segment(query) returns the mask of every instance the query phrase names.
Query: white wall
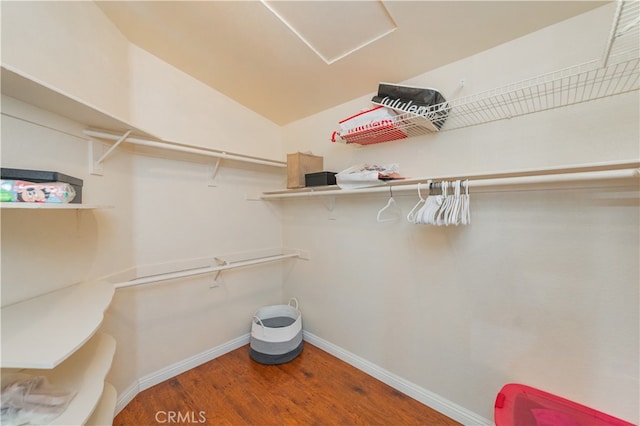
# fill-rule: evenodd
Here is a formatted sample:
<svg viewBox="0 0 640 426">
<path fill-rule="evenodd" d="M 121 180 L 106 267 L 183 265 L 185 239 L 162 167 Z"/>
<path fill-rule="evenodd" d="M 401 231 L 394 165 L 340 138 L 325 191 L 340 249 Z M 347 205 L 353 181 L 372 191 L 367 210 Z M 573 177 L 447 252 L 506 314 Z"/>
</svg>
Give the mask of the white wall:
<svg viewBox="0 0 640 426">
<path fill-rule="evenodd" d="M 126 156 L 115 157 L 109 164 L 109 174 L 102 177 L 88 175 L 87 141 L 82 136 L 80 124 L 34 107 L 9 97 L 2 96 L 1 161 L 2 167 L 56 171 L 83 179 L 83 203 L 117 206 L 117 208 L 94 211 L 31 211 L 6 209 L 2 211 L 2 306 L 76 283 L 131 268 L 135 258 L 134 247 L 132 243 L 133 227 L 131 184 L 130 158 Z"/>
<path fill-rule="evenodd" d="M 81 99 L 85 102 L 126 121 L 129 116 L 129 101 L 130 79 L 128 65 L 128 42 L 93 2 L 31 1 L 11 1 L 0 4 L 2 16 L 2 65 L 15 67 L 23 72 Z"/>
<path fill-rule="evenodd" d="M 279 127 L 234 101 L 180 71 L 134 45 L 129 46 L 129 65 L 132 82 L 129 94 L 131 103 L 131 114 L 130 121 L 143 129 L 152 129 L 154 134 L 166 140 L 214 148 L 229 152 L 262 157 L 281 161 L 286 158 L 281 153 L 281 131 Z"/>
<path fill-rule="evenodd" d="M 639 198 L 637 181 L 627 188 L 519 191 L 472 193 L 472 225 L 443 228 L 396 223 L 376 223 L 376 212 L 387 203 L 386 195 L 337 198 L 332 212 L 318 199 L 300 199 L 274 202 L 283 210 L 284 245 L 307 248 L 312 260 L 299 266 L 286 278 L 285 295 L 299 298 L 308 331 L 415 384 L 488 419 L 493 419 L 493 401 L 502 384 L 520 381 L 634 422 L 638 422 L 639 330 Z M 327 139 L 339 120 L 367 107 L 371 94 L 284 127 L 287 151 L 306 150 L 325 156 L 325 168 L 336 171 L 365 161 L 380 164 L 399 162 L 402 174 L 412 177 L 487 172 L 640 158 L 638 93 L 480 126 L 364 147 L 331 144 Z M 403 83 L 440 88 L 448 98 L 461 78 L 467 78 L 463 96 L 601 57 L 614 6 L 608 6 L 412 79 Z M 394 195 L 406 215 L 417 200 L 417 195 Z"/>
<path fill-rule="evenodd" d="M 127 41 L 124 37 L 93 2 L 35 1 L 23 2 L 2 2 L 2 62 L 4 66 L 15 68 L 115 117 L 166 140 L 218 149 L 235 153 L 283 160 L 280 128 L 269 121 Z"/>
<path fill-rule="evenodd" d="M 113 209 L 76 212 L 2 210 L 2 287 L 3 305 L 86 280 L 136 270 L 147 273 L 214 262 L 213 256 L 235 255 L 236 259 L 280 249 L 282 243 L 280 215 L 267 205 L 245 200 L 245 195 L 284 185 L 284 169 L 222 161 L 214 185 L 209 187 L 212 163 L 191 155 L 170 155 L 147 149 L 136 153 L 127 149 L 118 149 L 104 161 L 103 176 L 90 176 L 87 166 L 87 142 L 81 131 L 85 125 L 2 96 L 2 167 L 54 170 L 84 179 L 83 198 L 85 202 L 112 205 Z M 129 44 L 92 2 L 2 2 L 2 63 L 147 131 L 175 141 L 282 159 L 280 128 L 183 73 Z M 108 379 L 121 394 L 140 378 L 248 333 L 252 313 L 260 306 L 281 301 L 283 265 L 279 263 L 226 272 L 216 287 L 210 288 L 212 277 L 206 276 L 117 291 L 102 328 L 118 340 L 114 363 Z"/>
</svg>

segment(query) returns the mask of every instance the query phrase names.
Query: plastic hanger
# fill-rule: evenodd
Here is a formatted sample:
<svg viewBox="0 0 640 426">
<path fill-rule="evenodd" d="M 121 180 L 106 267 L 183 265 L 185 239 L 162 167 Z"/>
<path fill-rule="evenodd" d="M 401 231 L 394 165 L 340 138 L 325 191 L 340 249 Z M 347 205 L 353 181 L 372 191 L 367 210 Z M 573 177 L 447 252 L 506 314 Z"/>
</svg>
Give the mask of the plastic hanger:
<svg viewBox="0 0 640 426">
<path fill-rule="evenodd" d="M 390 197 L 387 203 L 383 208 L 378 211 L 377 218 L 377 222 L 381 223 L 385 222 L 389 222 L 398 220 L 402 215 L 400 208 L 395 201 L 392 194 L 392 189 L 390 185 Z M 388 217 L 382 217 L 386 215 Z"/>
<path fill-rule="evenodd" d="M 417 216 L 418 223 L 423 224 L 429 224 L 436 225 L 436 216 L 443 202 L 443 195 L 435 195 L 431 193 L 432 185 L 430 182 L 430 188 L 429 195 L 424 205 L 421 209 Z M 440 184 L 436 183 L 435 186 L 440 186 Z"/>
<path fill-rule="evenodd" d="M 453 197 L 450 210 L 447 219 L 447 225 L 459 225 L 461 220 L 461 192 L 462 180 L 456 180 L 453 185 L 454 189 Z"/>
<path fill-rule="evenodd" d="M 450 207 L 452 199 L 449 193 L 449 181 L 443 181 L 441 185 L 443 201 L 435 217 L 435 225 L 439 226 L 448 225 L 447 218 L 446 216 Z"/>
<path fill-rule="evenodd" d="M 420 189 L 420 183 L 418 183 L 417 188 L 418 192 L 419 200 L 417 203 L 412 209 L 407 216 L 407 220 L 411 223 L 415 223 L 414 224 L 418 223 L 419 217 L 420 209 L 419 209 L 426 200 L 422 197 Z"/>
<path fill-rule="evenodd" d="M 462 219 L 461 220 L 463 225 L 467 225 L 471 223 L 470 210 L 469 186 L 469 182 L 467 179 L 464 183 L 465 189 L 465 193 L 462 197 L 463 205 Z"/>
</svg>

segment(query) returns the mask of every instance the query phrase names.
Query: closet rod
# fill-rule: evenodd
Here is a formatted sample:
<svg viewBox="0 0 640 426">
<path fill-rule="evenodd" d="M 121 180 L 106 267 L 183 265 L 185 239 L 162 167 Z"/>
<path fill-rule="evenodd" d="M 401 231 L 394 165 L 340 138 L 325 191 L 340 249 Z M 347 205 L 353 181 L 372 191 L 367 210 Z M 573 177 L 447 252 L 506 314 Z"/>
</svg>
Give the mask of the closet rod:
<svg viewBox="0 0 640 426">
<path fill-rule="evenodd" d="M 146 146 L 181 152 L 194 154 L 223 159 L 276 167 L 287 167 L 286 162 L 262 159 L 233 154 L 229 154 L 225 152 L 210 151 L 205 148 L 200 148 L 174 144 L 169 142 L 161 142 L 135 137 L 127 137 L 126 142 L 138 145 Z M 85 129 L 84 133 L 89 136 L 97 138 L 118 141 L 122 136 L 90 129 Z"/>
<path fill-rule="evenodd" d="M 552 183 L 608 180 L 613 179 L 627 179 L 640 177 L 640 169 L 636 168 L 609 170 L 578 172 L 561 173 L 538 175 L 495 178 L 470 178 L 468 187 L 472 188 L 498 186 L 528 185 Z M 284 193 L 266 194 L 260 198 L 264 200 L 287 198 L 342 195 L 370 193 L 389 193 L 389 185 L 349 190 L 343 190 L 339 189 Z M 465 178 L 446 178 L 426 179 L 422 182 L 414 184 L 399 184 L 393 185 L 393 192 L 406 191 L 416 191 L 419 185 L 424 185 L 431 181 L 435 182 L 440 181 L 465 180 Z"/>
<path fill-rule="evenodd" d="M 230 263 L 217 266 L 197 268 L 174 272 L 155 275 L 139 278 L 132 280 L 113 284 L 116 289 L 135 286 L 152 283 L 193 276 L 211 273 L 231 269 L 271 262 L 292 258 L 300 257 L 300 253 L 291 253 L 248 260 Z"/>
<path fill-rule="evenodd" d="M 525 176 L 509 178 L 499 178 L 474 181 L 470 181 L 470 187 L 508 186 L 513 185 L 522 185 L 569 182 L 592 181 L 638 178 L 640 177 L 640 169 L 634 168 L 632 169 L 609 170 L 585 172 L 579 172 L 560 174 L 555 174 L 532 176 Z"/>
</svg>

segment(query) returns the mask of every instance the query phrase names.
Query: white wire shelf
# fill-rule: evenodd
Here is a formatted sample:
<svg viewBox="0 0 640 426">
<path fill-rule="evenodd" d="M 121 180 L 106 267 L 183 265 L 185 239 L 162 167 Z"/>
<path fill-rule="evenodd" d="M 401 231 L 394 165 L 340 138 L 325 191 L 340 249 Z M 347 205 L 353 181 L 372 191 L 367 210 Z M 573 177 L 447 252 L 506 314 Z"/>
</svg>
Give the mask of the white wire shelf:
<svg viewBox="0 0 640 426">
<path fill-rule="evenodd" d="M 640 86 L 640 1 L 619 1 L 615 15 L 606 49 L 602 58 L 473 95 L 455 99 L 431 106 L 422 116 L 411 113 L 405 113 L 394 118 L 392 124 L 381 128 L 372 127 L 370 131 L 355 135 L 336 135 L 341 142 L 348 143 L 368 144 L 396 140 L 438 132 L 463 128 L 568 106 L 639 90 Z"/>
<path fill-rule="evenodd" d="M 640 57 L 640 2 L 636 1 L 618 1 L 610 33 L 603 56 L 602 65 L 606 66 L 610 61 L 621 60 L 620 58 L 630 59 Z"/>
<path fill-rule="evenodd" d="M 393 118 L 393 124 L 354 135 L 337 135 L 342 142 L 365 145 L 396 140 L 438 132 L 438 125 L 441 132 L 483 124 L 595 100 L 638 90 L 640 86 L 640 58 L 636 57 L 630 60 L 618 61 L 612 60 L 606 67 L 600 67 L 600 60 L 589 62 L 516 83 L 477 94 L 452 100 L 430 107 L 426 117 L 406 112 Z"/>
<path fill-rule="evenodd" d="M 449 112 L 441 130 L 443 131 L 456 129 L 558 108 L 634 91 L 639 89 L 640 58 L 610 64 L 601 68 L 598 60 L 575 66 L 478 94 L 449 101 L 447 105 L 443 105 Z"/>
<path fill-rule="evenodd" d="M 385 120 L 381 125 L 373 125 L 363 131 L 341 134 L 337 131 L 335 134 L 341 142 L 348 143 L 354 143 L 362 145 L 367 145 L 396 140 L 437 132 L 438 128 L 430 118 L 412 113 L 407 112 L 398 115 L 389 120 Z M 331 141 L 338 141 L 334 137 Z"/>
</svg>

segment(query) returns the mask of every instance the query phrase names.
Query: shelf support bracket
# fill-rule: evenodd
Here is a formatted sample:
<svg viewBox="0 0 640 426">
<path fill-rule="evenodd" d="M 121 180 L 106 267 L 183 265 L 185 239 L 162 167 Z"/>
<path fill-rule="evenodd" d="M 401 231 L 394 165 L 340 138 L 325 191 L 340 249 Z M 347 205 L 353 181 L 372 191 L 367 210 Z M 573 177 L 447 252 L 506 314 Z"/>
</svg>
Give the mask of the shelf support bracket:
<svg viewBox="0 0 640 426">
<path fill-rule="evenodd" d="M 325 207 L 329 213 L 329 215 L 328 219 L 331 220 L 336 220 L 336 218 L 334 210 L 335 206 L 335 196 L 330 195 L 332 196 L 325 196 L 321 197 L 321 199 Z"/>
<path fill-rule="evenodd" d="M 101 142 L 94 139 L 88 139 L 88 165 L 90 174 L 94 175 L 103 176 L 103 169 L 102 164 L 98 164 L 96 160 L 101 155 L 104 150 L 105 144 Z"/>
<path fill-rule="evenodd" d="M 209 177 L 208 186 L 212 187 L 216 187 L 217 186 L 215 183 L 215 179 L 219 170 L 220 165 L 222 161 L 222 158 L 217 158 L 215 163 L 210 166 L 209 168 L 211 172 L 210 173 Z"/>
<path fill-rule="evenodd" d="M 102 164 L 107 157 L 122 143 L 128 138 L 132 131 L 133 130 L 129 130 L 119 138 L 114 145 L 113 145 L 105 152 L 101 155 L 104 150 L 105 145 L 101 142 L 91 139 L 89 141 L 89 155 L 90 173 L 96 175 L 102 175 L 103 171 Z M 100 157 L 96 159 L 99 154 Z"/>
<path fill-rule="evenodd" d="M 128 130 L 125 134 L 118 139 L 115 144 L 110 147 L 96 162 L 96 163 L 101 164 L 118 146 L 128 138 L 132 131 Z"/>
<path fill-rule="evenodd" d="M 324 202 L 325 206 L 329 212 L 333 212 L 335 205 L 335 196 L 330 196 L 326 197 L 322 197 Z"/>
<path fill-rule="evenodd" d="M 220 280 L 220 276 L 223 271 L 222 270 L 218 270 L 215 275 L 214 279 L 209 286 L 210 289 L 217 288 L 221 286 L 219 285 L 223 282 Z M 214 259 L 216 263 L 215 267 L 216 266 L 225 266 L 229 264 L 230 263 L 226 260 L 217 257 L 215 258 Z"/>
<path fill-rule="evenodd" d="M 602 59 L 601 64 L 602 69 L 607 66 L 612 47 L 615 40 L 618 35 L 618 28 L 620 21 L 621 14 L 624 6 L 623 1 L 619 0 L 621 1 L 617 1 L 616 9 L 612 26 L 610 32 Z"/>
</svg>

